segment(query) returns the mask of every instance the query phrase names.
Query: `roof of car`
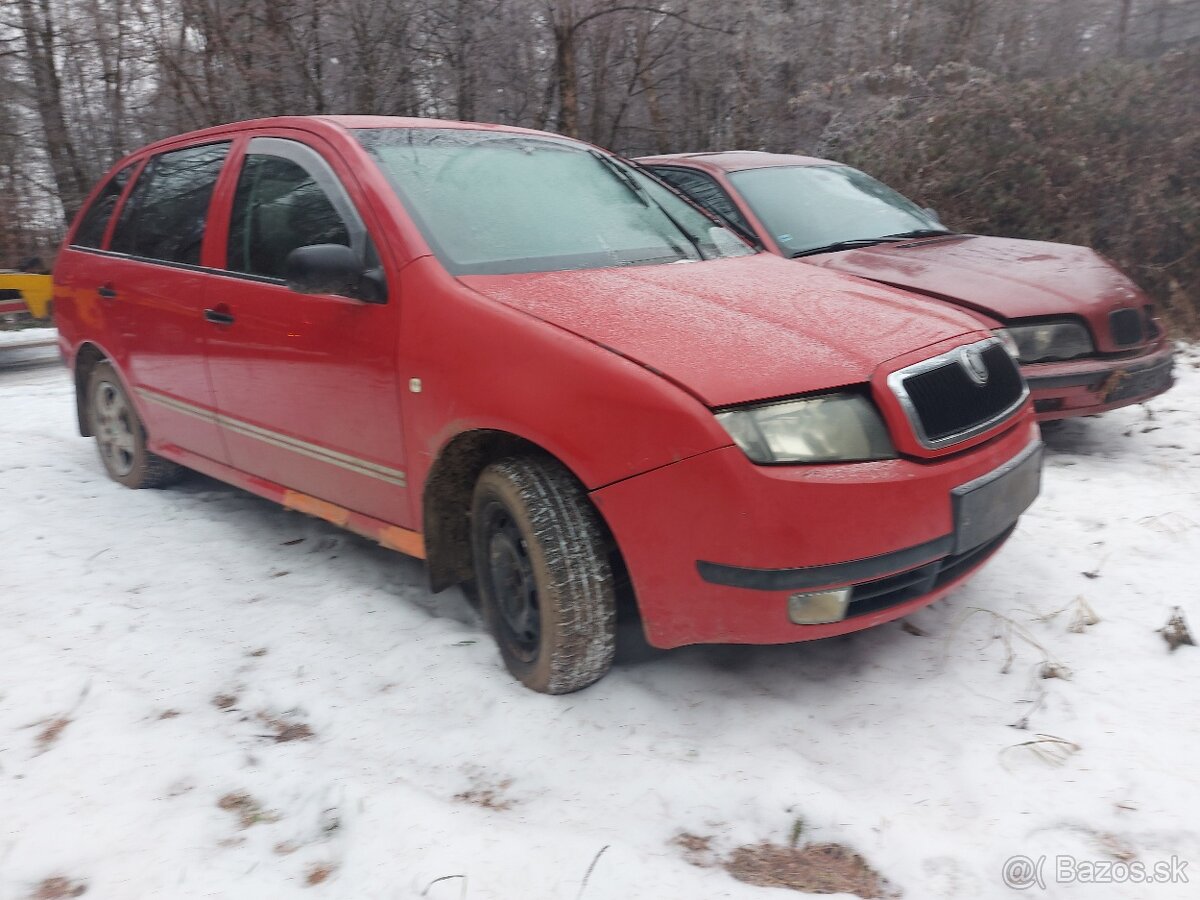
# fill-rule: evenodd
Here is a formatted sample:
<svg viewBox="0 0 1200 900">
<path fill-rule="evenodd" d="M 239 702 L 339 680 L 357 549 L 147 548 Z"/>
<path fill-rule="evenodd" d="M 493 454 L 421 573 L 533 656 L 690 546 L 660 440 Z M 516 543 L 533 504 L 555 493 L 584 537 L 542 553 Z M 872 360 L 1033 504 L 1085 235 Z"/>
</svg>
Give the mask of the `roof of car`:
<svg viewBox="0 0 1200 900">
<path fill-rule="evenodd" d="M 834 164 L 831 160 L 799 155 L 770 153 L 759 151 L 733 150 L 651 156 L 637 158 L 637 162 L 644 165 L 662 165 L 677 164 L 690 165 L 721 170 L 727 172 L 756 168 L 791 166 L 825 165 Z"/>
<path fill-rule="evenodd" d="M 326 115 L 313 117 L 333 123 L 347 129 L 396 127 L 397 128 L 453 128 L 475 130 L 487 130 L 539 135 L 545 135 L 547 132 L 522 127 L 491 123 L 472 122 L 434 118 L 357 115 Z"/>
<path fill-rule="evenodd" d="M 496 131 L 542 136 L 547 136 L 546 132 L 521 127 L 430 118 L 356 115 L 320 115 L 316 116 L 284 116 L 238 121 L 171 136 L 139 149 L 129 156 L 160 150 L 173 144 L 209 138 L 217 138 L 248 129 L 268 127 L 296 128 L 317 133 L 330 129 L 345 130 L 364 128 L 447 128 Z"/>
</svg>

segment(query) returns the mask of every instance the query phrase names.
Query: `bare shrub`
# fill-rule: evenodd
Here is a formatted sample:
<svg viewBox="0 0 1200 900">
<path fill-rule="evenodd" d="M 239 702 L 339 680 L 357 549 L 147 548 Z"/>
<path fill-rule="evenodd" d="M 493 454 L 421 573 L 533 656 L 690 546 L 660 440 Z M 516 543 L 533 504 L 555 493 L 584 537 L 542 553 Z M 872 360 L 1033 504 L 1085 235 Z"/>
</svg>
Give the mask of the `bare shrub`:
<svg viewBox="0 0 1200 900">
<path fill-rule="evenodd" d="M 940 66 L 922 78 L 912 74 L 887 102 L 872 99 L 863 88 L 846 88 L 874 110 L 874 114 L 841 116 L 820 150 L 866 170 L 927 206 L 936 207 L 951 226 L 967 231 L 1087 245 L 1108 256 L 1159 302 L 1177 333 L 1200 337 L 1200 182 L 1195 177 L 1200 158 L 1200 47 L 1194 46 L 1151 61 L 1113 61 L 1064 78 L 1014 80 L 979 70 L 957 71 L 957 78 L 939 78 Z"/>
</svg>

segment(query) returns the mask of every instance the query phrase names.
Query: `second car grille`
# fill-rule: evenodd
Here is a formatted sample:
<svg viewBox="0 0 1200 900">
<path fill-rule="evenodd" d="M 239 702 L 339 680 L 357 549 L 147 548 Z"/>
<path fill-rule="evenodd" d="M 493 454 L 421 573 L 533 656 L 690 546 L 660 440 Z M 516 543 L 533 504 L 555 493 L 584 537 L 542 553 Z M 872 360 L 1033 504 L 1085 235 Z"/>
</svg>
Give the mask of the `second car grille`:
<svg viewBox="0 0 1200 900">
<path fill-rule="evenodd" d="M 1117 345 L 1126 346 L 1139 343 L 1143 337 L 1142 312 L 1136 309 L 1128 308 L 1113 311 L 1109 316 L 1110 327 L 1113 339 Z"/>
<path fill-rule="evenodd" d="M 1028 391 L 1016 365 L 1004 347 L 996 339 L 987 339 L 893 373 L 887 381 L 904 407 L 922 444 L 931 449 L 943 447 L 981 433 L 1014 413 L 1023 401 Z"/>
</svg>

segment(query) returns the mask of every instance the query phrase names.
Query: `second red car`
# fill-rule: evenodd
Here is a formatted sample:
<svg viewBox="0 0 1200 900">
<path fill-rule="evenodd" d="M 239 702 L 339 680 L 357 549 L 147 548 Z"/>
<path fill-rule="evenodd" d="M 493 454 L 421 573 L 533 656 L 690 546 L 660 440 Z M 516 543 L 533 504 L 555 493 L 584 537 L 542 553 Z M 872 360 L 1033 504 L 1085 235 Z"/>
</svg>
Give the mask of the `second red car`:
<svg viewBox="0 0 1200 900">
<path fill-rule="evenodd" d="M 1165 391 L 1172 385 L 1173 353 L 1149 298 L 1107 260 L 1086 247 L 951 232 L 935 216 L 865 173 L 828 160 L 762 152 L 738 151 L 647 157 L 637 161 L 771 253 L 920 293 L 971 311 L 1014 342 L 1040 421 L 1093 414 L 1144 401 Z"/>
</svg>

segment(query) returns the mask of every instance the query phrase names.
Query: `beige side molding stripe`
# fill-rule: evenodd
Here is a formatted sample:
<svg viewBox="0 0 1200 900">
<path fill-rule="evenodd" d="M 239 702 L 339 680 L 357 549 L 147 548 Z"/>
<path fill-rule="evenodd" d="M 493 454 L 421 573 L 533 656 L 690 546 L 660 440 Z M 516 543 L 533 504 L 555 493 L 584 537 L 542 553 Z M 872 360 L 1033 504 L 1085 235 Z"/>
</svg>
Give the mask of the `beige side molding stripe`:
<svg viewBox="0 0 1200 900">
<path fill-rule="evenodd" d="M 378 464 L 370 461 L 314 444 L 234 418 L 202 408 L 178 399 L 144 388 L 135 388 L 136 393 L 143 399 L 188 416 L 212 423 L 238 434 L 338 467 L 401 487 L 406 487 L 406 477 L 403 471 Z"/>
</svg>

